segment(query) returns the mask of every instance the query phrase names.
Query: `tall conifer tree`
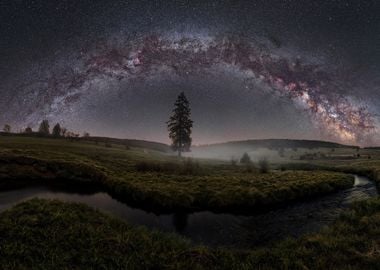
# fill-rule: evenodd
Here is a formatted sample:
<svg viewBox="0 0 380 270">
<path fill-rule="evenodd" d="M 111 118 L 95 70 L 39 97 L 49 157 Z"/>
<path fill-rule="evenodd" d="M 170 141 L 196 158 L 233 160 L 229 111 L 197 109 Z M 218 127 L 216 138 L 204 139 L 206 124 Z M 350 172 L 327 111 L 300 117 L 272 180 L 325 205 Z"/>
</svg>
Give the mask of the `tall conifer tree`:
<svg viewBox="0 0 380 270">
<path fill-rule="evenodd" d="M 169 137 L 172 141 L 172 146 L 173 150 L 178 152 L 178 156 L 181 157 L 181 153 L 190 151 L 191 144 L 192 142 L 191 135 L 193 124 L 193 122 L 190 117 L 191 113 L 190 104 L 183 92 L 181 92 L 176 101 L 174 105 L 173 113 L 168 122 L 167 122 L 169 134 Z"/>
</svg>

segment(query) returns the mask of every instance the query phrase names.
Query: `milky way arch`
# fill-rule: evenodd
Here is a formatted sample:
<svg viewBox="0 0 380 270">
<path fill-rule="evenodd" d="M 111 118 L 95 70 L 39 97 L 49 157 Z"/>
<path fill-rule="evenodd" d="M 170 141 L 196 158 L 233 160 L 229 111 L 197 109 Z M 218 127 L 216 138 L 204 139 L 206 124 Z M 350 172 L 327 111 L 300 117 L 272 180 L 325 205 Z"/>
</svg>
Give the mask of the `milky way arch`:
<svg viewBox="0 0 380 270">
<path fill-rule="evenodd" d="M 267 47 L 242 37 L 234 36 L 226 36 L 206 37 L 186 35 L 168 35 L 150 34 L 135 40 L 114 42 L 102 42 L 89 49 L 83 49 L 78 56 L 74 65 L 62 68 L 59 72 L 52 72 L 47 76 L 36 79 L 19 87 L 24 89 L 25 101 L 17 101 L 20 108 L 24 108 L 25 117 L 24 124 L 34 124 L 37 120 L 35 115 L 42 112 L 51 116 L 69 107 L 80 100 L 85 91 L 89 91 L 88 86 L 91 81 L 96 80 L 110 78 L 118 80 L 145 80 L 162 69 L 183 77 L 198 72 L 206 71 L 217 65 L 222 65 L 236 69 L 248 75 L 256 83 L 264 84 L 270 88 L 274 94 L 286 97 L 292 100 L 308 112 L 313 122 L 324 130 L 329 135 L 338 140 L 346 142 L 359 142 L 369 135 L 375 132 L 375 120 L 364 105 L 357 104 L 336 88 L 344 87 L 337 75 L 324 69 L 322 65 L 304 61 L 296 57 L 285 56 L 271 52 Z M 24 106 L 23 102 L 29 102 L 29 106 Z M 32 106 L 31 99 L 35 101 Z"/>
</svg>

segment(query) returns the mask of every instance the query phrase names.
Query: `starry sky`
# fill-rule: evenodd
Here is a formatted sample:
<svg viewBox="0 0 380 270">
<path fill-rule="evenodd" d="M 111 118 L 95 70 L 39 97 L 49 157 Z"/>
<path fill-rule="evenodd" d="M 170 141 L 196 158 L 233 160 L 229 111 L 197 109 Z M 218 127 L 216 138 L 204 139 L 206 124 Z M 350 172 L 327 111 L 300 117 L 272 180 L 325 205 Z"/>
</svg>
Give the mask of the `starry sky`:
<svg viewBox="0 0 380 270">
<path fill-rule="evenodd" d="M 183 90 L 190 101 L 194 123 L 193 142 L 199 144 L 245 139 L 270 138 L 319 139 L 359 145 L 379 145 L 380 82 L 380 3 L 375 0 L 324 0 L 297 1 L 293 0 L 207 1 L 163 1 L 37 0 L 2 0 L 0 6 L 0 126 L 9 123 L 15 131 L 31 126 L 35 129 L 43 118 L 53 123 L 58 122 L 69 129 L 81 133 L 85 131 L 97 135 L 169 142 L 165 122 L 169 117 L 177 95 Z"/>
</svg>

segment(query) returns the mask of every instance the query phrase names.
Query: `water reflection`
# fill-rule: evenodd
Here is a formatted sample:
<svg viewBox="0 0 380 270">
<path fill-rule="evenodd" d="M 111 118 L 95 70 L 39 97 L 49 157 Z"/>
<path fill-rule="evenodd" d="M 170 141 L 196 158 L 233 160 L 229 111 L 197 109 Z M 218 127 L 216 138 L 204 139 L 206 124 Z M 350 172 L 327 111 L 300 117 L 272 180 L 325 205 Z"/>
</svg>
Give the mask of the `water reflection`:
<svg viewBox="0 0 380 270">
<path fill-rule="evenodd" d="M 172 219 L 173 225 L 176 231 L 177 232 L 182 234 L 185 230 L 187 226 L 188 222 L 188 214 L 186 213 L 174 213 Z"/>
<path fill-rule="evenodd" d="M 63 201 L 84 203 L 90 206 L 123 219 L 132 224 L 145 226 L 167 232 L 175 232 L 192 239 L 195 243 L 241 247 L 251 247 L 268 243 L 290 235 L 295 236 L 318 230 L 336 218 L 347 205 L 347 201 L 353 201 L 378 195 L 374 184 L 363 177 L 357 177 L 353 188 L 308 202 L 298 204 L 286 208 L 250 216 L 243 216 L 227 214 L 217 214 L 209 212 L 199 212 L 190 214 L 181 213 L 158 215 L 135 208 L 129 206 L 114 199 L 106 193 L 98 192 L 91 194 L 85 194 L 73 193 L 67 190 L 63 191 L 56 188 L 40 187 L 27 188 L 18 190 L 0 192 L 0 212 L 7 209 L 18 203 L 35 197 L 49 199 L 58 199 Z"/>
</svg>

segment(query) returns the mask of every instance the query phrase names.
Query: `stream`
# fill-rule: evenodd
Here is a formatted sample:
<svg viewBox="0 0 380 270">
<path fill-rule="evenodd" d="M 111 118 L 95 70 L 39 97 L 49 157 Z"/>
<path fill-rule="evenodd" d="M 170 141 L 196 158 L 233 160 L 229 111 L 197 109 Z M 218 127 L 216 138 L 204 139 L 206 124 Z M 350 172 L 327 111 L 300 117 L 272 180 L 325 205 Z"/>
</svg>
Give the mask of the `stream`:
<svg viewBox="0 0 380 270">
<path fill-rule="evenodd" d="M 355 176 L 355 182 L 353 187 L 339 192 L 314 199 L 314 200 L 295 204 L 288 207 L 249 216 L 226 214 L 218 214 L 206 211 L 191 213 L 181 213 L 158 215 L 131 207 L 114 199 L 106 193 L 100 192 L 89 194 L 84 194 L 55 190 L 42 186 L 0 192 L 0 212 L 10 208 L 16 204 L 32 198 L 57 199 L 68 202 L 74 202 L 83 203 L 124 220 L 131 224 L 138 225 L 143 225 L 149 228 L 167 232 L 174 232 L 190 239 L 194 242 L 212 246 L 221 246 L 239 248 L 249 248 L 269 245 L 274 242 L 289 236 L 297 237 L 309 232 L 316 232 L 336 219 L 343 210 L 349 206 L 352 202 L 367 199 L 378 195 L 375 184 L 365 177 Z"/>
</svg>

